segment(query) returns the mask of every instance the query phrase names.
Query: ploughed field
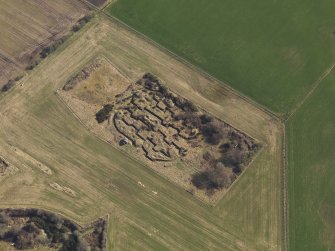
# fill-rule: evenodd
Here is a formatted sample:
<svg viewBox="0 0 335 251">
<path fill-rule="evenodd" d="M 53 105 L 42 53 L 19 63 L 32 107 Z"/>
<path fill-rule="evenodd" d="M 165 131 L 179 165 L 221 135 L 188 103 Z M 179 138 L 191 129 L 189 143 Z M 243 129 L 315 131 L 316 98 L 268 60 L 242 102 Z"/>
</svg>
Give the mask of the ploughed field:
<svg viewBox="0 0 335 251">
<path fill-rule="evenodd" d="M 72 1 L 62 0 L 52 1 L 54 0 L 33 0 L 27 1 L 15 0 L 11 1 L 1 0 L 0 3 L 0 68 L 0 89 L 9 79 L 13 79 L 24 74 L 24 70 L 28 67 L 32 67 L 38 63 L 40 59 L 39 55 L 42 50 L 49 45 L 61 39 L 68 34 L 72 27 L 82 17 L 89 13 L 89 9 L 81 2 L 77 0 Z"/>
<path fill-rule="evenodd" d="M 335 58 L 334 28 L 335 22 L 333 11 L 335 4 L 333 0 L 300 0 L 292 2 L 291 0 L 277 1 L 257 0 L 249 1 L 195 0 L 191 2 L 183 0 L 144 0 L 140 1 L 124 0 L 119 0 L 109 6 L 106 11 L 165 47 L 193 63 L 261 104 L 282 115 L 288 113 L 299 103 L 322 74 L 334 64 Z"/>
</svg>

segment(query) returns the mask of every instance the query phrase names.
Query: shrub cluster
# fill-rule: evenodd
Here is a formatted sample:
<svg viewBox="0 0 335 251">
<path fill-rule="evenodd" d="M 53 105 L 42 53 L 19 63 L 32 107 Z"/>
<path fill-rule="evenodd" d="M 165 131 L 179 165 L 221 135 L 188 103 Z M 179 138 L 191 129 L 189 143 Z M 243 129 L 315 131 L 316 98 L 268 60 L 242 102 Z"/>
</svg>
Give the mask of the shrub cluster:
<svg viewBox="0 0 335 251">
<path fill-rule="evenodd" d="M 81 238 L 80 238 L 77 225 L 68 220 L 61 218 L 56 215 L 42 210 L 34 209 L 12 209 L 0 211 L 0 226 L 6 226 L 11 222 L 11 218 L 13 219 L 23 217 L 29 217 L 28 221 L 25 223 L 11 223 L 11 227 L 0 228 L 0 240 L 14 243 L 15 248 L 20 249 L 31 249 L 37 246 L 44 245 L 52 247 L 57 247 L 61 245 L 61 251 L 72 251 L 77 250 L 83 251 L 90 250 L 86 242 Z"/>
<path fill-rule="evenodd" d="M 40 56 L 42 59 L 47 57 L 47 56 L 53 52 L 68 39 L 68 36 L 65 36 L 53 42 L 51 45 L 44 47 L 40 53 Z"/>
<path fill-rule="evenodd" d="M 12 80 L 10 80 L 1 88 L 1 92 L 6 92 L 10 90 L 15 84 L 15 81 L 11 79 Z"/>
<path fill-rule="evenodd" d="M 107 223 L 105 218 L 99 218 L 93 225 L 94 229 L 93 232 L 86 237 L 89 244 L 93 251 L 105 251 L 106 249 L 107 237 L 106 232 L 107 234 Z"/>
<path fill-rule="evenodd" d="M 110 113 L 113 109 L 113 105 L 109 104 L 105 105 L 104 106 L 104 107 L 96 113 L 96 119 L 98 123 L 102 123 L 106 120 L 109 119 L 110 115 Z"/>
<path fill-rule="evenodd" d="M 1 88 L 1 92 L 5 92 L 9 91 L 13 86 L 14 88 L 15 83 L 22 79 L 23 75 L 20 75 L 14 78 L 15 79 L 11 79 Z"/>
<path fill-rule="evenodd" d="M 83 28 L 92 18 L 92 16 L 90 15 L 85 15 L 84 17 L 78 20 L 77 24 L 76 24 L 72 27 L 72 31 L 75 32 L 76 32 Z"/>
<path fill-rule="evenodd" d="M 215 123 L 214 119 L 211 117 L 207 115 L 203 114 L 199 116 L 197 113 L 191 112 L 187 112 L 183 114 L 179 114 L 174 117 L 177 120 L 182 120 L 183 125 L 188 127 L 192 129 L 195 128 L 199 129 L 199 130 L 202 134 L 204 136 L 205 142 L 211 145 L 218 145 L 223 138 L 224 134 L 223 130 L 222 125 L 220 127 L 219 123 Z"/>
<path fill-rule="evenodd" d="M 40 63 L 40 59 L 36 60 L 29 64 L 26 68 L 26 70 L 32 70 Z"/>
<path fill-rule="evenodd" d="M 213 167 L 211 167 L 201 172 L 197 173 L 193 175 L 192 180 L 193 185 L 200 189 L 212 190 L 216 189 L 225 188 L 229 187 L 234 179 L 234 175 L 231 174 L 229 169 L 227 168 L 222 164 L 218 164 Z"/>
</svg>

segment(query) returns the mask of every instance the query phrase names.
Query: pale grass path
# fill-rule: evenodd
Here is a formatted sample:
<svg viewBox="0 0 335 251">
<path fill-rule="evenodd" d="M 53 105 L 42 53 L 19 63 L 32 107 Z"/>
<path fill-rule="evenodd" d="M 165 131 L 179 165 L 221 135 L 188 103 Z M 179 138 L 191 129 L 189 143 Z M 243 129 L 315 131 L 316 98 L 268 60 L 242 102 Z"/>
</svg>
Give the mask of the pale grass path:
<svg viewBox="0 0 335 251">
<path fill-rule="evenodd" d="M 330 67 L 326 69 L 326 70 L 314 83 L 312 87 L 305 97 L 292 109 L 289 115 L 285 120 L 285 122 L 289 121 L 289 120 L 302 106 L 309 98 L 315 91 L 319 86 L 322 81 L 330 74 L 335 67 L 335 61 Z"/>
</svg>

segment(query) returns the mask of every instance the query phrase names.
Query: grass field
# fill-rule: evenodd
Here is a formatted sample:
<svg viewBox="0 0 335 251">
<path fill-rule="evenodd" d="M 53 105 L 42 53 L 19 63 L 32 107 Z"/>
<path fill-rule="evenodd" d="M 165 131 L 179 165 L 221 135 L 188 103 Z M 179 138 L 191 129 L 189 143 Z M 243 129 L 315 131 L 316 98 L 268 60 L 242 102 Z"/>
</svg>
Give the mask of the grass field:
<svg viewBox="0 0 335 251">
<path fill-rule="evenodd" d="M 17 72 L 23 71 L 30 61 L 35 55 L 34 51 L 40 46 L 44 46 L 63 36 L 70 30 L 72 26 L 79 18 L 88 13 L 88 8 L 78 0 L 72 1 L 61 0 L 55 1 L 49 0 L 45 1 L 35 0 L 28 1 L 18 0 L 8 1 L 4 0 L 0 0 L 0 28 L 1 32 L 0 43 L 0 85 L 8 79 L 16 76 Z"/>
<path fill-rule="evenodd" d="M 332 109 L 335 105 L 335 101 L 334 97 L 335 93 L 335 72 L 333 71 L 319 86 L 314 93 L 305 103 L 302 107 L 291 119 L 288 125 L 289 151 L 289 155 L 290 205 L 290 230 L 291 250 L 335 250 L 335 197 L 334 199 L 335 189 L 334 185 L 335 171 L 334 167 L 335 161 L 335 157 L 334 153 L 335 145 L 335 119 Z"/>
<path fill-rule="evenodd" d="M 214 0 L 210 1 L 198 0 L 190 2 L 185 0 L 143 0 L 139 1 L 125 0 L 119 0 L 107 7 L 106 11 L 148 36 L 160 44 L 174 52 L 245 94 L 270 109 L 283 115 L 287 113 L 306 95 L 313 84 L 335 61 L 335 42 L 334 31 L 335 21 L 333 11 L 335 4 L 333 0 L 316 1 L 312 0 L 282 1 L 267 1 L 263 0 L 243 1 L 227 0 L 229 1 Z"/>
<path fill-rule="evenodd" d="M 252 105 L 219 83 L 205 77 L 166 54 L 110 20 L 98 17 L 71 38 L 23 79 L 23 86 L 17 86 L 10 92 L 0 97 L 0 155 L 5 157 L 18 170 L 2 178 L 0 182 L 0 198 L 2 207 L 13 206 L 28 206 L 39 207 L 59 212 L 80 223 L 86 223 L 106 213 L 110 213 L 109 250 L 282 250 L 283 246 L 282 177 L 283 128 L 280 122 L 262 110 Z M 106 57 L 122 72 L 134 82 L 145 72 L 150 71 L 159 77 L 175 92 L 179 93 L 235 127 L 262 141 L 266 147 L 220 202 L 214 207 L 206 205 L 183 190 L 170 181 L 153 172 L 150 168 L 124 154 L 91 134 L 75 117 L 54 93 L 57 89 L 61 88 L 69 77 L 81 69 L 90 61 L 98 55 Z M 49 185 L 55 182 L 74 191 L 74 197 L 54 189 Z M 145 184 L 145 188 L 138 185 L 138 181 Z M 45 167 L 49 168 L 51 172 L 45 172 Z M 158 191 L 156 196 L 151 191 Z"/>
</svg>

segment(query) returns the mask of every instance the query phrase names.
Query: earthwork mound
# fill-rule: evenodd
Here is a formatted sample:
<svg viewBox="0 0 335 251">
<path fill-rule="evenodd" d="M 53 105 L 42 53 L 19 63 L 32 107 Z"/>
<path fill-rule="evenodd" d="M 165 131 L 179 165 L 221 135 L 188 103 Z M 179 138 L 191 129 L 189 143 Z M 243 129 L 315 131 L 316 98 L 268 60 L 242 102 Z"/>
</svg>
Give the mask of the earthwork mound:
<svg viewBox="0 0 335 251">
<path fill-rule="evenodd" d="M 214 117 L 187 99 L 173 92 L 166 86 L 153 74 L 147 73 L 140 79 L 134 83 L 128 83 L 126 79 L 109 72 L 105 60 L 99 60 L 86 67 L 67 82 L 64 87 L 61 95 L 71 108 L 86 125 L 110 143 L 119 148 L 125 150 L 128 154 L 145 162 L 156 171 L 186 188 L 191 193 L 201 190 L 209 197 L 219 191 L 227 190 L 242 173 L 249 164 L 261 146 L 259 142 L 216 117 Z M 88 108 L 79 110 L 80 105 Z M 99 76 L 94 75 L 99 71 Z M 103 128 L 105 133 L 100 133 Z M 91 122 L 95 117 L 95 123 Z M 89 110 L 91 113 L 88 117 Z"/>
</svg>

